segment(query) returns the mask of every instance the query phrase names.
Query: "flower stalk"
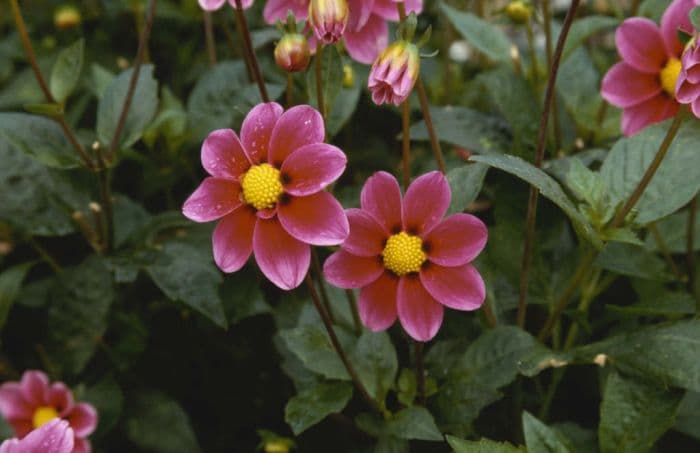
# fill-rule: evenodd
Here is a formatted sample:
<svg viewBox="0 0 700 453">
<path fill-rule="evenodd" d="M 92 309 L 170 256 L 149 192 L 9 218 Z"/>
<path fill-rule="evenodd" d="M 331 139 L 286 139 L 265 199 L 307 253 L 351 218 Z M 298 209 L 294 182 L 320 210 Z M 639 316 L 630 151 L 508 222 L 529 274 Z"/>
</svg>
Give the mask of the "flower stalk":
<svg viewBox="0 0 700 453">
<path fill-rule="evenodd" d="M 215 66 L 217 62 L 216 48 L 214 42 L 214 36 L 212 18 L 212 13 L 209 11 L 203 11 L 204 23 L 205 37 L 208 59 L 209 67 Z"/>
<path fill-rule="evenodd" d="M 241 0 L 236 0 L 236 8 L 233 9 L 237 19 L 239 33 L 244 43 L 245 53 L 247 53 L 249 62 L 262 99 L 266 103 L 270 101 L 264 81 L 260 70 L 255 52 L 252 45 L 251 37 Z"/>
<path fill-rule="evenodd" d="M 323 44 L 319 39 L 317 42 L 315 60 L 315 68 L 316 88 L 318 108 L 325 122 L 326 119 L 326 112 L 324 95 L 323 91 L 322 74 L 322 64 Z"/>
</svg>

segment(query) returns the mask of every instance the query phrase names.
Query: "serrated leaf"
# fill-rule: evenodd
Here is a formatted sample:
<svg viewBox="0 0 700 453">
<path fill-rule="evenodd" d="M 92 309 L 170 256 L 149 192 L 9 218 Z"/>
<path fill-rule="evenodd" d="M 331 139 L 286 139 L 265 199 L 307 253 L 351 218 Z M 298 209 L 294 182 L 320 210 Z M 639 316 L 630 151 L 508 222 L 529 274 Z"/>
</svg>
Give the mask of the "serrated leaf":
<svg viewBox="0 0 700 453">
<path fill-rule="evenodd" d="M 655 225 L 667 248 L 670 253 L 686 253 L 687 249 L 688 221 L 688 210 L 679 212 L 658 221 Z M 644 245 L 650 250 L 658 251 L 659 245 L 653 234 L 648 234 Z M 693 247 L 695 251 L 700 250 L 700 221 L 696 221 L 694 231 L 694 242 Z"/>
<path fill-rule="evenodd" d="M 364 330 L 351 354 L 351 359 L 361 380 L 372 397 L 379 401 L 383 401 L 386 394 L 393 386 L 398 367 L 398 361 L 395 349 L 387 333 Z"/>
<path fill-rule="evenodd" d="M 522 416 L 525 441 L 528 451 L 542 453 L 566 453 L 573 452 L 570 442 L 565 436 L 554 429 L 547 426 L 527 411 L 524 411 Z"/>
<path fill-rule="evenodd" d="M 395 437 L 403 439 L 412 440 L 442 441 L 443 437 L 436 425 L 432 415 L 426 408 L 419 406 L 414 406 L 400 410 L 391 417 L 387 423 L 386 432 Z"/>
<path fill-rule="evenodd" d="M 642 246 L 618 242 L 609 242 L 602 250 L 596 259 L 594 264 L 602 268 L 624 275 L 647 279 L 665 281 L 670 279 L 664 260 L 647 250 Z"/>
<path fill-rule="evenodd" d="M 0 331 L 2 331 L 12 306 L 20 292 L 23 280 L 33 263 L 22 263 L 14 266 L 0 273 Z"/>
<path fill-rule="evenodd" d="M 290 426 L 295 435 L 298 435 L 307 429 L 321 421 L 328 415 L 342 411 L 352 396 L 352 385 L 345 382 L 337 382 L 333 383 L 322 383 L 291 398 L 288 402 L 285 408 L 285 420 Z"/>
<path fill-rule="evenodd" d="M 327 113 L 332 106 L 342 87 L 343 75 L 343 69 L 342 60 L 337 50 L 334 46 L 324 46 L 321 58 L 321 81 L 324 101 Z M 315 68 L 316 62 L 315 59 L 307 73 L 306 81 L 309 103 L 318 107 L 316 77 L 316 73 Z"/>
<path fill-rule="evenodd" d="M 683 395 L 681 391 L 669 389 L 664 389 L 642 383 L 632 379 L 624 378 L 616 373 L 612 373 L 608 378 L 605 387 L 600 411 L 601 417 L 599 428 L 599 439 L 601 452 L 632 453 L 643 452 L 651 450 L 656 440 L 668 429 L 673 425 L 677 409 Z"/>
<path fill-rule="evenodd" d="M 538 188 L 541 194 L 550 200 L 562 209 L 572 222 L 576 230 L 595 246 L 599 248 L 602 244 L 595 231 L 586 218 L 584 218 L 564 192 L 557 182 L 541 170 L 517 157 L 508 155 L 490 155 L 488 156 L 472 156 L 470 160 L 487 164 L 512 174 Z"/>
<path fill-rule="evenodd" d="M 82 70 L 84 54 L 84 40 L 80 39 L 73 44 L 60 52 L 52 69 L 50 80 L 50 92 L 58 103 L 64 103 L 73 91 L 80 77 Z"/>
<path fill-rule="evenodd" d="M 470 13 L 460 11 L 451 7 L 445 3 L 440 2 L 440 6 L 444 14 L 462 36 L 468 40 L 473 46 L 493 60 L 507 63 L 511 61 L 510 48 L 511 50 L 511 42 L 503 32 L 490 23 Z"/>
<path fill-rule="evenodd" d="M 138 141 L 154 117 L 158 106 L 158 84 L 153 75 L 154 67 L 150 64 L 146 64 L 141 67 L 130 107 L 118 140 L 118 149 L 125 149 Z M 98 103 L 96 132 L 98 140 L 104 145 L 109 145 L 116 130 L 126 97 L 133 71 L 133 67 L 123 72 L 111 81 Z"/>
<path fill-rule="evenodd" d="M 516 447 L 507 442 L 497 442 L 489 439 L 483 438 L 478 441 L 471 441 L 460 439 L 454 436 L 447 435 L 446 438 L 448 443 L 453 450 L 454 453 L 523 453 L 526 451 L 521 447 Z"/>
<path fill-rule="evenodd" d="M 286 345 L 304 364 L 310 370 L 332 379 L 350 380 L 350 378 L 345 369 L 323 327 L 316 324 L 304 324 L 295 328 L 281 331 L 280 334 Z M 350 343 L 350 337 L 338 328 L 336 332 L 343 346 Z"/>
<path fill-rule="evenodd" d="M 691 391 L 687 391 L 678 408 L 674 429 L 694 438 L 700 440 L 700 393 Z"/>
<path fill-rule="evenodd" d="M 81 165 L 76 153 L 67 140 L 63 132 L 55 121 L 40 116 L 21 113 L 13 113 L 1 112 L 0 117 L 0 140 L 4 141 L 11 145 L 25 154 L 46 166 L 58 168 L 73 168 Z"/>
</svg>

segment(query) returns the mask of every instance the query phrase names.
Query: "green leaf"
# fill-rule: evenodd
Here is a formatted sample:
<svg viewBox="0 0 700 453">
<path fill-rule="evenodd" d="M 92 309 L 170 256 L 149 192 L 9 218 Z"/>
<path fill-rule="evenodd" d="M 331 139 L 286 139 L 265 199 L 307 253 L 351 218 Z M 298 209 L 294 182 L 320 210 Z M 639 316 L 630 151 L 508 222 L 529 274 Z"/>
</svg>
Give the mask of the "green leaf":
<svg viewBox="0 0 700 453">
<path fill-rule="evenodd" d="M 443 441 L 443 436 L 437 427 L 433 418 L 429 411 L 425 408 L 420 406 L 414 406 L 400 410 L 394 414 L 392 418 L 388 420 L 387 425 L 386 432 L 395 437 L 403 439 L 412 440 Z"/>
<path fill-rule="evenodd" d="M 527 411 L 524 411 L 522 416 L 524 437 L 528 451 L 542 453 L 550 452 L 551 453 L 562 453 L 573 452 L 570 442 L 565 436 L 554 429 L 547 426 Z"/>
<path fill-rule="evenodd" d="M 92 404 L 96 409 L 99 415 L 99 421 L 96 432 L 92 436 L 98 438 L 108 433 L 118 422 L 122 412 L 124 403 L 124 399 L 122 391 L 117 382 L 112 375 L 107 375 L 95 384 L 87 388 L 84 395 L 84 400 Z"/>
<path fill-rule="evenodd" d="M 593 35 L 605 30 L 615 27 L 619 22 L 616 18 L 607 16 L 600 16 L 592 15 L 576 19 L 570 29 L 563 51 L 562 60 L 566 60 L 572 53 L 575 50 L 589 38 Z"/>
<path fill-rule="evenodd" d="M 696 310 L 696 303 L 692 296 L 686 292 L 667 292 L 659 297 L 651 297 L 634 304 L 621 306 L 617 305 L 607 304 L 605 308 L 612 311 L 623 314 L 636 316 L 640 315 L 647 316 L 670 315 L 686 315 L 695 314 Z"/>
<path fill-rule="evenodd" d="M 483 438 L 478 441 L 470 441 L 461 439 L 453 436 L 447 435 L 446 438 L 448 443 L 453 450 L 454 453 L 523 453 L 526 451 L 521 447 L 516 447 L 509 443 L 505 442 L 497 442 L 489 439 Z"/>
<path fill-rule="evenodd" d="M 362 87 L 356 79 L 354 87 L 348 88 L 341 88 L 333 103 L 328 113 L 328 118 L 326 122 L 326 126 L 327 132 L 331 137 L 336 135 L 345 125 L 349 121 L 356 109 L 359 101 Z"/>
<path fill-rule="evenodd" d="M 345 382 L 336 382 L 334 383 L 322 383 L 291 398 L 288 402 L 285 408 L 285 420 L 290 426 L 295 435 L 299 435 L 307 429 L 323 420 L 328 415 L 342 411 L 349 401 L 352 396 L 352 385 Z"/>
<path fill-rule="evenodd" d="M 583 217 L 563 191 L 557 182 L 541 170 L 517 157 L 508 155 L 491 155 L 487 156 L 472 156 L 470 160 L 487 164 L 512 174 L 538 188 L 541 194 L 553 202 L 563 210 L 572 222 L 576 230 L 596 247 L 601 247 L 601 242 L 596 233 L 586 218 Z"/>
<path fill-rule="evenodd" d="M 670 253 L 675 254 L 686 253 L 687 249 L 688 217 L 688 211 L 686 210 L 671 215 L 663 219 L 658 221 L 655 225 L 667 248 Z M 649 249 L 658 252 L 659 246 L 653 234 L 648 234 L 644 245 Z M 700 250 L 700 221 L 696 221 L 694 231 L 694 251 Z"/>
<path fill-rule="evenodd" d="M 170 242 L 165 244 L 155 260 L 146 266 L 146 270 L 156 284 L 170 299 L 183 302 L 203 315 L 222 328 L 226 328 L 228 325 L 219 293 L 219 287 L 222 282 L 221 274 L 213 262 L 209 250 L 204 251 L 189 244 L 177 242 Z"/>
<path fill-rule="evenodd" d="M 700 150 L 696 145 L 700 140 L 700 131 L 692 121 L 688 121 L 679 130 L 658 170 L 633 210 L 637 215 L 634 222 L 643 225 L 664 217 L 676 211 L 688 203 L 700 190 Z M 641 179 L 655 155 L 671 123 L 667 121 L 660 124 L 650 126 L 631 137 L 623 138 L 616 142 L 601 167 L 601 175 L 609 190 L 613 205 L 618 205 L 627 200 Z"/>
<path fill-rule="evenodd" d="M 157 391 L 137 393 L 131 404 L 130 415 L 126 422 L 127 437 L 142 450 L 157 453 L 198 453 L 200 449 L 186 412 L 177 402 L 168 396 Z"/>
<path fill-rule="evenodd" d="M 336 98 L 341 91 L 343 78 L 343 67 L 341 58 L 335 46 L 324 46 L 322 55 L 321 66 L 321 79 L 324 102 L 326 106 L 326 112 L 329 112 L 329 107 L 333 106 Z M 316 63 L 315 59 L 312 65 L 307 72 L 306 82 L 309 103 L 318 107 L 316 77 L 315 67 Z"/>
<path fill-rule="evenodd" d="M 640 246 L 626 243 L 616 242 L 609 242 L 602 250 L 595 261 L 595 265 L 608 270 L 624 275 L 654 280 L 665 281 L 672 279 L 667 271 L 664 260 Z"/>
<path fill-rule="evenodd" d="M 700 393 L 691 391 L 687 391 L 678 408 L 676 421 L 673 429 L 700 440 Z"/>
<path fill-rule="evenodd" d="M 80 373 L 93 355 L 107 326 L 107 319 L 112 302 L 117 298 L 110 273 L 100 257 L 92 256 L 78 266 L 67 269 L 60 275 L 58 283 L 50 295 L 50 305 L 48 311 L 48 337 L 47 352 L 53 363 L 59 364 L 65 373 L 74 375 Z"/>
<path fill-rule="evenodd" d="M 2 331 L 12 306 L 20 292 L 22 282 L 33 263 L 22 263 L 14 266 L 0 273 L 0 331 Z"/>
<path fill-rule="evenodd" d="M 331 379 L 351 380 L 346 371 L 323 327 L 317 324 L 303 324 L 295 328 L 280 331 L 280 335 L 289 349 L 301 360 L 308 369 Z M 351 343 L 351 337 L 338 328 L 336 332 L 344 348 Z"/>
<path fill-rule="evenodd" d="M 481 191 L 485 177 L 489 167 L 485 164 L 474 163 L 451 169 L 448 171 L 446 176 L 451 189 L 452 195 L 450 206 L 448 210 L 448 215 L 464 211 L 477 197 Z"/>
<path fill-rule="evenodd" d="M 455 145 L 471 152 L 482 154 L 501 153 L 508 147 L 508 140 L 506 127 L 502 120 L 465 107 L 455 106 L 431 107 L 430 109 L 436 133 L 441 141 Z M 429 136 L 425 121 L 421 121 L 411 126 L 410 135 L 412 140 L 421 141 L 429 141 Z"/>
<path fill-rule="evenodd" d="M 118 149 L 125 149 L 138 141 L 154 117 L 158 106 L 158 84 L 153 75 L 153 65 L 147 63 L 141 67 L 131 104 L 118 140 Z M 123 72 L 116 77 L 105 90 L 103 95 L 98 104 L 96 133 L 98 140 L 105 146 L 109 145 L 116 130 L 126 97 L 133 71 L 133 67 Z"/>
<path fill-rule="evenodd" d="M 24 108 L 27 112 L 51 118 L 59 118 L 64 112 L 64 108 L 61 104 L 49 103 L 32 103 L 24 105 Z"/>
<path fill-rule="evenodd" d="M 227 276 L 220 291 L 226 316 L 231 325 L 235 324 L 249 317 L 270 312 L 271 308 L 265 300 L 264 296 L 260 288 L 260 281 L 243 271 Z"/>
<path fill-rule="evenodd" d="M 625 374 L 634 375 L 663 387 L 674 386 L 696 391 L 700 391 L 700 320 L 689 320 L 643 328 L 631 333 L 622 334 L 596 343 L 578 348 L 575 352 L 577 359 L 589 362 L 604 357 L 606 361 Z"/>
<path fill-rule="evenodd" d="M 379 401 L 383 401 L 387 393 L 393 386 L 398 367 L 398 361 L 395 349 L 387 333 L 364 330 L 351 354 L 350 360 L 355 366 L 361 380 L 372 397 Z"/>
<path fill-rule="evenodd" d="M 624 378 L 613 372 L 607 379 L 601 405 L 601 419 L 599 427 L 599 436 L 600 448 L 602 452 L 637 453 L 651 450 L 654 444 L 674 423 L 675 415 L 683 393 L 677 390 L 657 388 L 631 379 Z"/>
<path fill-rule="evenodd" d="M 83 64 L 84 52 L 84 39 L 79 39 L 75 43 L 61 51 L 52 69 L 50 80 L 50 92 L 58 103 L 64 103 L 73 91 L 76 86 L 81 74 Z"/>
<path fill-rule="evenodd" d="M 696 6 L 691 9 L 691 10 L 689 14 L 689 18 L 692 25 L 696 30 L 700 30 L 700 7 Z"/>
<path fill-rule="evenodd" d="M 439 3 L 444 14 L 462 36 L 470 42 L 473 46 L 493 60 L 508 63 L 511 61 L 511 43 L 505 34 L 492 24 L 470 13 L 460 11 L 455 9 L 444 3 Z"/>
<path fill-rule="evenodd" d="M 0 117 L 0 141 L 5 141 L 28 156 L 49 167 L 62 168 L 73 168 L 79 166 L 80 162 L 75 151 L 68 142 L 62 130 L 55 121 L 40 116 L 21 113 L 15 113 L 1 112 Z"/>
</svg>

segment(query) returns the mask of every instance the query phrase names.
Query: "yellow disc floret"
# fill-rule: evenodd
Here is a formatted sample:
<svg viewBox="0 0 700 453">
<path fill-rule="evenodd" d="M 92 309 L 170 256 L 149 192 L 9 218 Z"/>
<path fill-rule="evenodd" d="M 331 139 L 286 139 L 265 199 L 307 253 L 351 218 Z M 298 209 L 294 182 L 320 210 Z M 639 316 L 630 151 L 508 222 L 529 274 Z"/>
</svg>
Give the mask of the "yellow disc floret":
<svg viewBox="0 0 700 453">
<path fill-rule="evenodd" d="M 661 84 L 663 88 L 671 97 L 675 98 L 675 89 L 677 80 L 680 74 L 682 65 L 680 61 L 675 58 L 670 58 L 660 73 Z"/>
<path fill-rule="evenodd" d="M 266 162 L 261 164 L 252 166 L 241 179 L 241 184 L 244 201 L 259 210 L 272 208 L 284 191 L 280 178 L 280 171 Z"/>
<path fill-rule="evenodd" d="M 426 256 L 422 249 L 422 241 L 420 237 L 407 234 L 408 233 L 402 231 L 389 237 L 382 253 L 384 266 L 398 276 L 402 276 L 409 273 L 418 272 L 426 259 Z"/>
<path fill-rule="evenodd" d="M 59 417 L 58 413 L 54 407 L 46 406 L 41 406 L 34 411 L 32 422 L 35 429 L 40 427 L 54 419 Z"/>
</svg>

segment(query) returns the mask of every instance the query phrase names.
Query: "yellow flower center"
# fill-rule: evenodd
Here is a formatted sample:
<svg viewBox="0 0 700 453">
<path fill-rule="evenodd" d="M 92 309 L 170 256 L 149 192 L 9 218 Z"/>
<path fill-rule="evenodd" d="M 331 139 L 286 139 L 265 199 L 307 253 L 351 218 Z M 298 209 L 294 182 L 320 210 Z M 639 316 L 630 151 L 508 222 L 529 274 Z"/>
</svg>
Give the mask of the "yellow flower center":
<svg viewBox="0 0 700 453">
<path fill-rule="evenodd" d="M 280 171 L 267 163 L 253 166 L 247 171 L 241 180 L 241 184 L 244 201 L 259 210 L 272 208 L 284 191 L 280 176 Z"/>
<path fill-rule="evenodd" d="M 40 427 L 54 419 L 58 418 L 59 414 L 54 407 L 47 406 L 43 406 L 36 409 L 33 416 L 32 422 L 35 429 Z"/>
<path fill-rule="evenodd" d="M 663 88 L 671 97 L 675 98 L 675 91 L 676 83 L 681 71 L 682 66 L 680 60 L 674 58 L 670 58 L 662 70 L 660 74 L 661 84 Z"/>
<path fill-rule="evenodd" d="M 408 233 L 402 231 L 389 237 L 382 253 L 384 266 L 399 276 L 419 271 L 426 258 L 422 248 L 422 241 L 420 237 L 407 234 Z"/>
</svg>

